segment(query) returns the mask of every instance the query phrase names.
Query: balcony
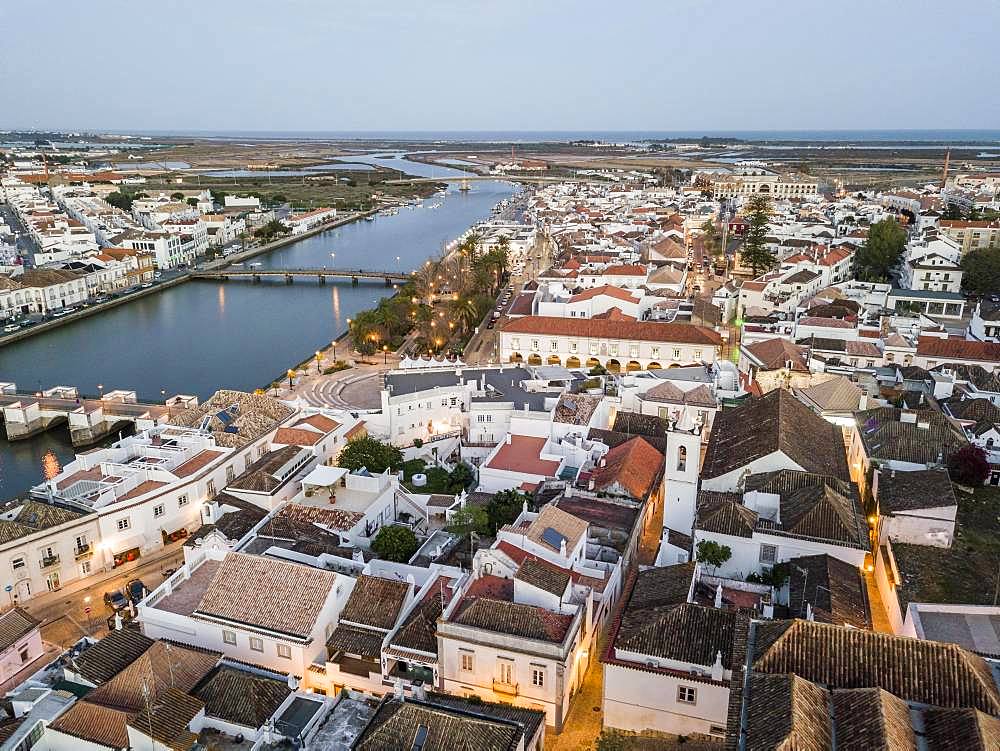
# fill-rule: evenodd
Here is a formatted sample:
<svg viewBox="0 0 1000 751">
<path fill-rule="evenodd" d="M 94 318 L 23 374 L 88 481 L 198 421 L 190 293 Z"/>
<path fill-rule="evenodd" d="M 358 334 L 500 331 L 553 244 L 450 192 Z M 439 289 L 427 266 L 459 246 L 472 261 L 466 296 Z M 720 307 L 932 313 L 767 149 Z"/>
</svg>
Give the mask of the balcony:
<svg viewBox="0 0 1000 751">
<path fill-rule="evenodd" d="M 517 696 L 519 692 L 517 683 L 509 683 L 493 679 L 493 689 L 494 693 L 503 694 L 511 696 Z"/>
<path fill-rule="evenodd" d="M 40 561 L 40 568 L 44 570 L 45 569 L 51 568 L 59 565 L 60 561 L 60 557 L 57 554 L 52 556 L 43 556 Z"/>
<path fill-rule="evenodd" d="M 74 555 L 76 561 L 79 561 L 91 558 L 94 552 L 93 547 L 90 543 L 87 543 L 76 547 Z"/>
</svg>

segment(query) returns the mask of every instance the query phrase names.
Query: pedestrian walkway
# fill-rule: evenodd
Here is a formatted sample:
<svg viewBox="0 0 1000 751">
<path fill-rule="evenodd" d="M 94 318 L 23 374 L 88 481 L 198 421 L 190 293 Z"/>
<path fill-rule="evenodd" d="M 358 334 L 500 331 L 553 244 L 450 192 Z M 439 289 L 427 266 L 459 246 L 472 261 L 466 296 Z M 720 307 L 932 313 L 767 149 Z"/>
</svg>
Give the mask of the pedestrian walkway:
<svg viewBox="0 0 1000 751">
<path fill-rule="evenodd" d="M 872 572 L 865 572 L 864 577 L 867 590 L 871 613 L 873 630 L 878 632 L 892 634 L 893 630 L 889 618 L 888 612 L 882 600 Z"/>
<path fill-rule="evenodd" d="M 557 735 L 546 730 L 545 747 L 548 751 L 577 751 L 591 749 L 602 729 L 603 719 L 603 666 L 597 654 L 592 659 L 580 690 L 571 698 L 570 707 L 562 732 Z"/>
</svg>

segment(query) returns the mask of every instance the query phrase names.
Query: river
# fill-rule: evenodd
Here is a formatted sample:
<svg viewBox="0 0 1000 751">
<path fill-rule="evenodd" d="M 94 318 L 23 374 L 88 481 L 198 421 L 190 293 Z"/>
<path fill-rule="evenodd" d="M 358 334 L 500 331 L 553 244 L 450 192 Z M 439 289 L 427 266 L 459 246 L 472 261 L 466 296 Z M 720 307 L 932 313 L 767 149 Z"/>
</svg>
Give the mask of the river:
<svg viewBox="0 0 1000 751">
<path fill-rule="evenodd" d="M 310 280 L 287 285 L 277 280 L 262 283 L 193 281 L 0 349 L 0 381 L 14 381 L 21 390 L 73 384 L 86 394 L 97 395 L 99 383 L 107 391 L 118 388 L 136 390 L 142 399 L 161 400 L 161 392 L 194 394 L 204 399 L 220 388 L 250 390 L 265 385 L 346 330 L 346 319 L 376 303 L 387 291 L 381 282 L 363 282 L 353 288 L 348 280 L 322 285 Z M 466 193 L 449 186 L 447 194 L 426 199 L 422 208 L 401 208 L 396 216 L 378 216 L 375 221 L 360 221 L 318 234 L 253 259 L 265 266 L 413 269 L 479 220 L 489 217 L 493 206 L 515 192 L 509 182 L 473 181 Z M 64 427 L 12 444 L 0 438 L 0 499 L 12 498 L 40 480 L 42 456 L 51 449 L 64 465 L 74 454 Z M 463 171 L 381 155 L 349 158 L 350 163 L 382 164 L 417 176 L 438 177 L 463 175 Z"/>
</svg>

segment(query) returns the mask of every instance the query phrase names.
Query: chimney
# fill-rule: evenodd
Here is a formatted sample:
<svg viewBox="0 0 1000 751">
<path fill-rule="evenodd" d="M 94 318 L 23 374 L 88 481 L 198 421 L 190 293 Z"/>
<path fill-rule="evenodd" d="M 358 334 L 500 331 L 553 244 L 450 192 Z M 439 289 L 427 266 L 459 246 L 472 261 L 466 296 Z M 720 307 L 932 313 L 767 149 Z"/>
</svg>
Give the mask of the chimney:
<svg viewBox="0 0 1000 751">
<path fill-rule="evenodd" d="M 806 621 L 814 621 L 814 616 L 812 607 L 811 603 L 807 602 L 806 605 Z"/>
<path fill-rule="evenodd" d="M 508 432 L 505 437 L 505 441 L 507 445 L 511 445 L 512 441 L 512 435 Z"/>
<path fill-rule="evenodd" d="M 722 681 L 724 674 L 724 669 L 722 663 L 722 655 L 721 651 L 717 651 L 716 659 L 711 669 L 711 676 L 712 680 L 717 682 Z"/>
<path fill-rule="evenodd" d="M 359 548 L 355 548 L 352 553 L 352 561 L 363 563 L 364 561 L 363 551 Z"/>
<path fill-rule="evenodd" d="M 714 607 L 718 609 L 722 608 L 723 600 L 723 589 L 721 583 L 716 586 L 714 602 Z"/>
<path fill-rule="evenodd" d="M 560 543 L 560 555 L 564 557 L 567 555 L 567 543 L 565 538 L 563 538 Z"/>
<path fill-rule="evenodd" d="M 403 701 L 404 697 L 404 690 L 403 685 L 401 679 L 397 679 L 394 684 L 393 688 L 394 698 L 399 701 Z"/>
<path fill-rule="evenodd" d="M 868 396 L 866 393 L 862 393 L 859 400 L 858 409 L 859 411 L 863 411 L 867 409 L 868 405 Z"/>
<path fill-rule="evenodd" d="M 412 697 L 417 700 L 424 701 L 426 700 L 426 691 L 423 682 L 417 679 L 412 686 Z"/>
</svg>

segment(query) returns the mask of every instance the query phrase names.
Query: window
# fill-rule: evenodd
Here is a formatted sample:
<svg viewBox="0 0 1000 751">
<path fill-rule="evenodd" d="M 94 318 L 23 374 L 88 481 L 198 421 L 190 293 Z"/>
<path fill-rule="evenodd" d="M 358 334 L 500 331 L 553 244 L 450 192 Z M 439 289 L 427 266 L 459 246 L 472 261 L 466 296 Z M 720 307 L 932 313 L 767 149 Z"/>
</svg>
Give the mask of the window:
<svg viewBox="0 0 1000 751">
<path fill-rule="evenodd" d="M 677 471 L 682 472 L 686 471 L 687 450 L 685 446 L 679 446 L 677 454 Z"/>
<path fill-rule="evenodd" d="M 29 659 L 29 650 L 27 646 L 25 646 L 19 650 L 19 656 L 22 664 L 28 663 Z"/>
<path fill-rule="evenodd" d="M 187 505 L 189 501 L 188 494 L 184 494 L 178 497 L 177 502 L 179 508 L 183 507 Z M 213 491 L 210 495 L 214 495 Z"/>
<path fill-rule="evenodd" d="M 277 644 L 277 653 L 279 657 L 286 659 L 291 659 L 291 650 L 289 646 L 282 644 Z"/>
<path fill-rule="evenodd" d="M 760 548 L 759 559 L 760 562 L 766 564 L 775 564 L 777 552 L 777 547 L 769 544 L 761 544 Z"/>
<path fill-rule="evenodd" d="M 545 681 L 545 669 L 538 667 L 532 667 L 532 685 L 538 687 L 544 687 Z"/>
<path fill-rule="evenodd" d="M 17 570 L 24 568 L 26 564 L 24 556 L 20 556 L 12 559 L 11 562 L 12 569 L 16 571 Z"/>
<path fill-rule="evenodd" d="M 534 351 L 538 351 L 539 349 L 539 340 L 531 340 L 531 350 Z"/>
<path fill-rule="evenodd" d="M 86 535 L 80 535 L 75 538 L 75 545 L 77 550 L 86 550 L 88 547 L 88 539 Z"/>
<path fill-rule="evenodd" d="M 260 638 L 254 637 L 250 637 L 249 642 L 250 650 L 258 652 L 263 652 L 263 642 Z"/>
<path fill-rule="evenodd" d="M 130 528 L 130 519 L 127 517 L 125 517 L 117 520 L 117 528 L 120 532 L 126 530 Z"/>
<path fill-rule="evenodd" d="M 559 344 L 558 340 L 550 340 L 550 351 L 554 352 L 558 352 L 559 350 Z"/>
<path fill-rule="evenodd" d="M 164 504 L 157 504 L 153 509 L 154 518 L 162 517 L 165 513 L 165 508 Z"/>
<path fill-rule="evenodd" d="M 216 494 L 216 489 L 215 485 L 214 480 L 208 480 L 206 487 L 206 490 L 209 497 L 213 499 Z"/>
<path fill-rule="evenodd" d="M 82 576 L 90 575 L 91 571 L 91 561 L 87 560 L 88 561 L 83 561 L 80 565 L 80 571 Z"/>
<path fill-rule="evenodd" d="M 576 341 L 572 341 L 571 343 L 570 341 L 569 349 L 571 353 L 577 353 L 578 349 L 578 344 Z"/>
<path fill-rule="evenodd" d="M 511 347 L 514 349 L 519 349 L 520 347 L 520 342 L 519 337 L 515 337 L 511 338 Z"/>
<path fill-rule="evenodd" d="M 694 351 L 693 355 L 695 360 L 701 360 L 702 358 L 702 349 L 698 349 Z"/>
<path fill-rule="evenodd" d="M 235 478 L 235 470 L 234 466 L 230 465 L 226 467 L 226 475 L 227 483 L 232 482 Z"/>
<path fill-rule="evenodd" d="M 498 668 L 498 682 L 509 685 L 513 685 L 513 662 L 507 659 L 499 659 L 497 664 Z"/>
<path fill-rule="evenodd" d="M 472 672 L 474 669 L 474 654 L 471 652 L 463 652 L 460 653 L 461 661 L 461 670 L 465 672 Z"/>
<path fill-rule="evenodd" d="M 696 704 L 697 691 L 696 688 L 688 686 L 678 686 L 677 699 L 678 703 L 692 704 Z"/>
<path fill-rule="evenodd" d="M 224 644 L 236 645 L 237 641 L 236 633 L 228 630 L 223 630 L 222 635 Z"/>
<path fill-rule="evenodd" d="M 658 358 L 660 355 L 660 347 L 658 346 L 653 346 L 651 349 L 651 356 L 654 358 Z"/>
<path fill-rule="evenodd" d="M 674 348 L 673 351 L 672 356 L 674 360 L 679 360 L 681 357 L 681 350 L 678 348 Z"/>
</svg>

